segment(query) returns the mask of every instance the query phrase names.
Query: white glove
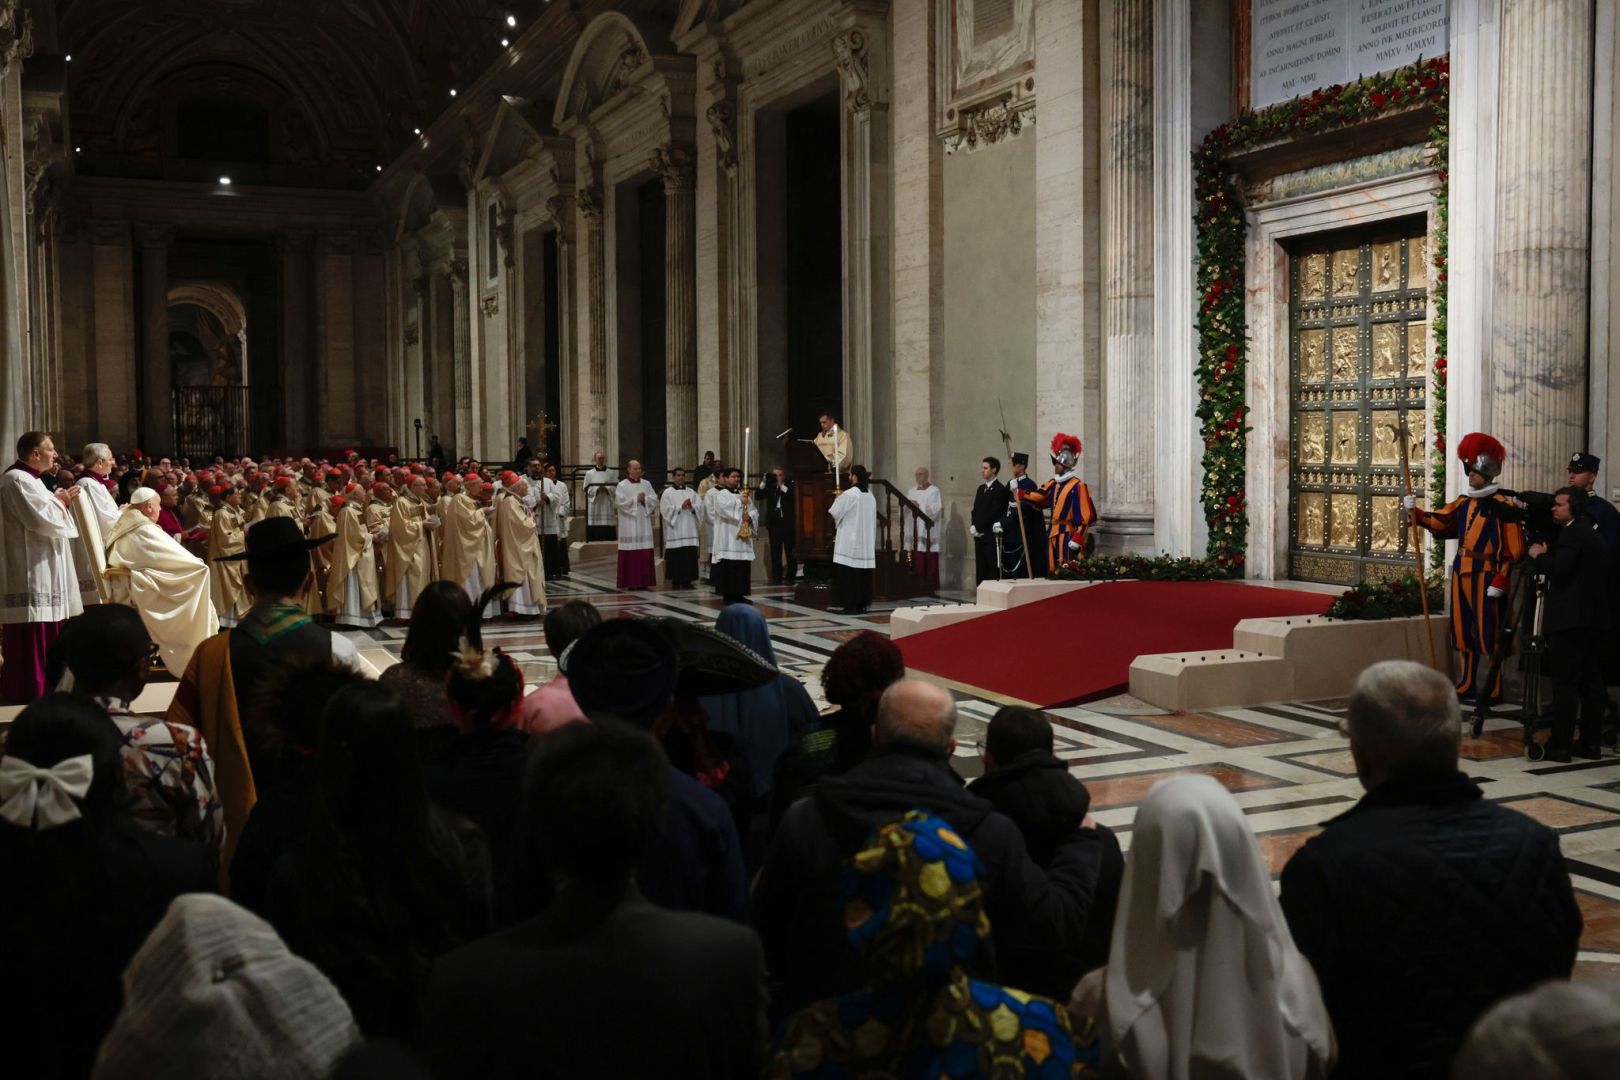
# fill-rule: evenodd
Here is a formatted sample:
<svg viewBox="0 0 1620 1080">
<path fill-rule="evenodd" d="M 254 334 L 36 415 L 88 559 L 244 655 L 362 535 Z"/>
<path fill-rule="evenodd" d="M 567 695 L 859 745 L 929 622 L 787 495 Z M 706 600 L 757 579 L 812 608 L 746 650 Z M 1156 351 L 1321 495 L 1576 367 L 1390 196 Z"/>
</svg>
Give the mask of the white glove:
<svg viewBox="0 0 1620 1080">
<path fill-rule="evenodd" d="M 1416 508 L 1417 500 L 1415 495 L 1408 494 L 1402 497 L 1402 504 L 1405 511 L 1410 512 Z"/>
<path fill-rule="evenodd" d="M 1003 526 L 999 521 L 993 525 L 993 532 L 998 536 L 1003 534 L 1004 530 Z"/>
<path fill-rule="evenodd" d="M 1487 597 L 1491 599 L 1498 599 L 1505 595 L 1505 590 L 1493 585 L 1488 587 L 1487 592 Z"/>
<path fill-rule="evenodd" d="M 1072 539 L 1068 543 L 1068 549 L 1071 551 L 1079 551 L 1081 548 L 1081 543 Z"/>
<path fill-rule="evenodd" d="M 970 525 L 970 536 L 975 539 L 979 538 L 980 534 L 976 528 L 976 527 Z"/>
</svg>

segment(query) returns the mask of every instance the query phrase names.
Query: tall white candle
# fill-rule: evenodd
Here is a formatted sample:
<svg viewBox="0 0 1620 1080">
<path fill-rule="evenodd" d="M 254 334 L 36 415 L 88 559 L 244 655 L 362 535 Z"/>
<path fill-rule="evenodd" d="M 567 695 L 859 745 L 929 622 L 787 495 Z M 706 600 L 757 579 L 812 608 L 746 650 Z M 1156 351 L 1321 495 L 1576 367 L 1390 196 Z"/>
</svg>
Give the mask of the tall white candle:
<svg viewBox="0 0 1620 1080">
<path fill-rule="evenodd" d="M 833 464 L 835 476 L 835 486 L 838 486 L 841 482 L 839 447 L 838 436 L 839 428 L 836 422 L 833 426 L 833 443 L 834 447 Z"/>
</svg>

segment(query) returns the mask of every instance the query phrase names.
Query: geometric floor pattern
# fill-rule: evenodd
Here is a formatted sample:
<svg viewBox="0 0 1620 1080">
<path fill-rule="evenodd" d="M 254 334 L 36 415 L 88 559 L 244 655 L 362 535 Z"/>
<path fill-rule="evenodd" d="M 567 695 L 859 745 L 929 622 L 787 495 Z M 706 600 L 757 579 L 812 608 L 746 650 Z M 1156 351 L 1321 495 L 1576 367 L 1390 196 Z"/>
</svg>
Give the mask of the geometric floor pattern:
<svg viewBox="0 0 1620 1080">
<path fill-rule="evenodd" d="M 1274 874 L 1325 821 L 1349 808 L 1362 794 L 1340 727 L 1343 701 L 1316 701 L 1172 714 L 1125 695 L 1049 712 L 1057 729 L 1058 753 L 1091 790 L 1095 817 L 1115 830 L 1128 850 L 1136 806 L 1156 781 L 1179 773 L 1209 774 L 1231 791 L 1244 810 Z M 1586 922 L 1576 977 L 1620 980 L 1620 755 L 1570 764 L 1530 763 L 1522 754 L 1522 729 L 1509 711 L 1490 720 L 1481 738 L 1464 740 L 1465 770 L 1494 798 L 1558 831 Z M 755 584 L 753 602 L 768 621 L 782 670 L 799 677 L 822 708 L 818 674 L 833 649 L 863 628 L 885 632 L 893 605 L 875 604 L 868 615 L 853 617 L 793 605 L 790 589 Z M 682 592 L 659 590 L 620 592 L 612 586 L 612 564 L 577 565 L 569 581 L 549 584 L 549 599 L 586 598 L 610 615 L 658 614 L 711 622 L 723 604 L 704 588 Z M 486 645 L 499 645 L 520 662 L 531 682 L 543 681 L 554 670 L 537 623 L 494 621 L 485 625 Z M 952 683 L 961 712 L 956 769 L 969 779 L 981 772 L 976 746 L 999 703 L 995 695 Z M 351 634 L 378 669 L 392 663 L 404 638 L 402 626 Z M 994 663 L 998 645 L 987 644 L 986 663 Z"/>
</svg>

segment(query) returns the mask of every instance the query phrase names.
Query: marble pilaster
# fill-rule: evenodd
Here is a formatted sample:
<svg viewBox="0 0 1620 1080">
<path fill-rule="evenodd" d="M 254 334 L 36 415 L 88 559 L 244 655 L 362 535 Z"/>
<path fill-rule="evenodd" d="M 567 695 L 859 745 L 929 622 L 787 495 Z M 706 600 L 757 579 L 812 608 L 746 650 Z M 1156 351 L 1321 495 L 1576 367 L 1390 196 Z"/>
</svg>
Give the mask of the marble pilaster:
<svg viewBox="0 0 1620 1080">
<path fill-rule="evenodd" d="M 128 222 L 108 219 L 92 219 L 84 223 L 83 235 L 91 245 L 91 307 L 95 318 L 88 357 L 96 404 L 92 436 L 113 445 L 137 445 L 138 419 L 135 392 L 137 385 L 135 312 L 131 232 Z"/>
<path fill-rule="evenodd" d="M 168 255 L 175 228 L 167 224 L 136 224 L 135 232 L 140 251 L 142 372 L 141 439 L 150 453 L 161 455 L 174 453 L 176 448 L 173 422 L 172 373 L 169 355 L 168 296 Z"/>
<path fill-rule="evenodd" d="M 674 145 L 658 148 L 652 162 L 662 178 L 665 195 L 665 367 L 668 392 L 665 404 L 667 466 L 689 466 L 699 459 L 697 428 L 697 362 L 694 227 L 694 164 L 691 152 Z M 644 408 L 656 408 L 658 404 L 644 401 Z"/>
<path fill-rule="evenodd" d="M 1502 10 L 1496 217 L 1491 373 L 1491 429 L 1509 450 L 1506 473 L 1525 486 L 1549 483 L 1561 475 L 1570 452 L 1586 444 L 1588 303 L 1590 243 L 1592 0 L 1505 0 Z"/>
<path fill-rule="evenodd" d="M 1194 546 L 1202 513 L 1198 498 L 1202 483 L 1201 448 L 1195 411 L 1196 311 L 1195 248 L 1193 232 L 1192 129 L 1192 53 L 1190 0 L 1153 0 L 1154 263 L 1153 268 L 1155 377 L 1155 546 L 1174 555 L 1202 555 Z"/>
<path fill-rule="evenodd" d="M 313 229 L 280 229 L 275 237 L 279 257 L 283 409 L 285 438 L 288 446 L 298 448 L 315 445 L 316 437 L 313 423 L 310 374 L 313 360 Z"/>
<path fill-rule="evenodd" d="M 694 249 L 698 385 L 702 388 L 697 400 L 697 430 L 700 449 L 721 451 L 737 410 L 733 399 L 737 382 L 738 347 L 735 326 L 737 306 L 734 292 L 738 159 L 737 109 L 732 82 L 725 78 L 722 65 L 708 91 L 710 102 L 705 109 L 706 124 L 695 125 L 694 140 L 699 166 L 695 174 Z M 713 66 L 718 57 L 709 58 L 710 49 L 700 53 L 700 69 Z"/>
<path fill-rule="evenodd" d="M 601 189 L 593 185 L 576 190 L 576 202 L 581 213 L 586 269 L 583 294 L 586 307 L 587 396 L 581 395 L 582 411 L 580 430 L 585 435 L 588 448 L 585 457 L 607 449 L 607 292 L 603 200 Z"/>
<path fill-rule="evenodd" d="M 1140 406 L 1155 396 L 1155 366 L 1153 330 L 1154 158 L 1153 133 L 1153 0 L 1122 0 L 1101 6 L 1101 41 L 1103 56 L 1103 233 L 1104 289 L 1102 303 L 1106 448 L 1101 534 L 1109 546 L 1153 552 L 1155 434 L 1154 411 Z"/>
<path fill-rule="evenodd" d="M 476 437 L 473 418 L 470 343 L 471 322 L 468 259 L 456 258 L 450 261 L 448 274 L 452 306 L 452 332 L 451 349 L 454 410 L 458 451 L 463 454 L 472 453 Z"/>
<path fill-rule="evenodd" d="M 358 440 L 355 383 L 356 364 L 354 263 L 356 239 L 351 232 L 321 232 L 318 241 L 316 268 L 315 334 L 317 346 L 316 380 L 320 391 L 315 411 L 319 421 L 316 439 L 321 445 Z"/>
<path fill-rule="evenodd" d="M 1099 271 L 1097 255 L 1098 193 L 1097 22 L 1092 4 L 1046 4 L 1035 7 L 1036 62 L 1039 72 L 1039 119 L 1034 128 L 1036 147 L 1035 229 L 1036 285 L 1035 425 L 1037 454 L 1058 431 L 1077 434 L 1088 449 L 1081 457 L 1081 473 L 1090 485 L 1099 485 L 1101 453 Z"/>
<path fill-rule="evenodd" d="M 894 66 L 893 124 L 894 242 L 894 435 L 898 476 L 908 476 L 919 466 L 933 467 L 933 433 L 944 425 L 944 395 L 935 389 L 935 374 L 944 361 L 943 148 L 933 129 L 936 88 L 932 63 L 937 4 L 920 3 L 895 6 L 892 27 Z"/>
</svg>

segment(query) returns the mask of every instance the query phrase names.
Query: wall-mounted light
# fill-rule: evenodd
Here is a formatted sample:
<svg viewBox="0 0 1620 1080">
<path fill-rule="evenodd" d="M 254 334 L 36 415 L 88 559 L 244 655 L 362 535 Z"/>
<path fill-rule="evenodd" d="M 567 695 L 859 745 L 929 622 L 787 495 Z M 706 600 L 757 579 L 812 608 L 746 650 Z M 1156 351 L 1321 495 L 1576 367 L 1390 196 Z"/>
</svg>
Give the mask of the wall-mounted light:
<svg viewBox="0 0 1620 1080">
<path fill-rule="evenodd" d="M 422 136 L 422 130 L 420 127 L 416 127 L 413 129 L 415 136 Z"/>
<path fill-rule="evenodd" d="M 506 17 L 506 26 L 515 28 L 517 25 L 517 19 L 514 15 L 508 14 Z"/>
<path fill-rule="evenodd" d="M 449 96 L 453 98 L 457 96 L 459 92 L 454 88 L 449 89 Z"/>
<path fill-rule="evenodd" d="M 73 59 L 72 54 L 65 54 L 64 59 L 64 63 L 71 63 Z"/>
<path fill-rule="evenodd" d="M 375 166 L 377 173 L 381 173 L 383 170 L 383 166 L 379 164 Z"/>
<path fill-rule="evenodd" d="M 509 38 L 503 37 L 500 42 L 501 46 L 504 48 L 510 46 L 510 42 Z"/>
<path fill-rule="evenodd" d="M 74 146 L 74 153 L 77 154 L 82 153 L 82 146 Z"/>
<path fill-rule="evenodd" d="M 227 176 L 221 176 L 218 181 L 221 186 L 229 186 L 233 183 L 231 177 Z"/>
</svg>

